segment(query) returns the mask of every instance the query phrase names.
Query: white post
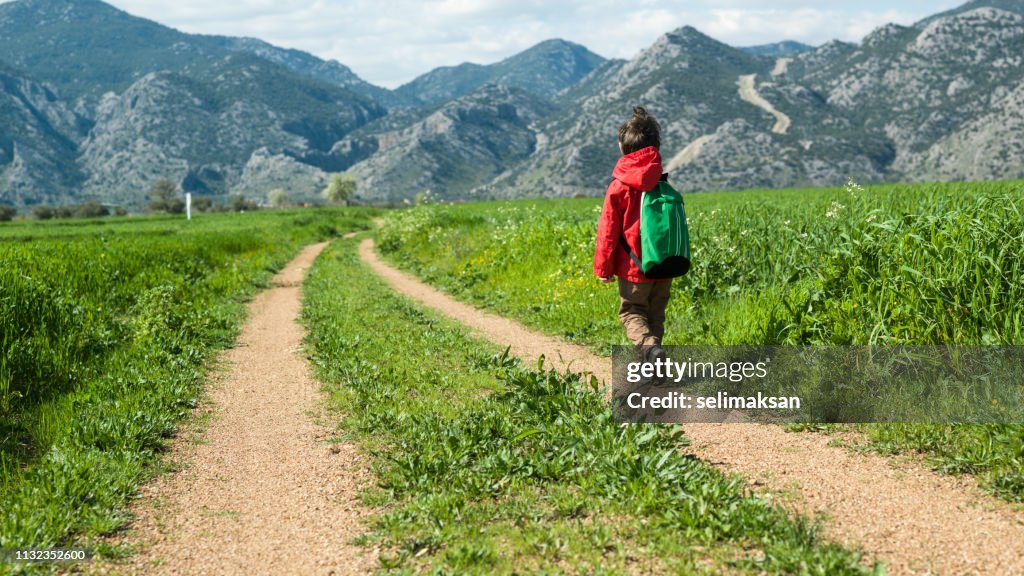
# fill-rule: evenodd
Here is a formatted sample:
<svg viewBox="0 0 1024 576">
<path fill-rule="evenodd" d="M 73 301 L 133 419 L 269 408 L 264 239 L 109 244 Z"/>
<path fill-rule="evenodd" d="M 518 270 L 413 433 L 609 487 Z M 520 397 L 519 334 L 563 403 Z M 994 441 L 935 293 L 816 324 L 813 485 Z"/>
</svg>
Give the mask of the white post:
<svg viewBox="0 0 1024 576">
<path fill-rule="evenodd" d="M 185 199 L 187 216 L 187 220 L 191 221 L 191 193 L 185 193 Z"/>
</svg>

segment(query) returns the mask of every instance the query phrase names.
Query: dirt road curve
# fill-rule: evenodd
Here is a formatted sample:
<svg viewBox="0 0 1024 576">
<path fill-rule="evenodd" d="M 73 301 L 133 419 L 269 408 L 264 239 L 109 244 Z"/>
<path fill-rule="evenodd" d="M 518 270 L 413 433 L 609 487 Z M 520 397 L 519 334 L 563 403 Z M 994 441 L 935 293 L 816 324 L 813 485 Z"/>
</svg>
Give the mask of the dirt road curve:
<svg viewBox="0 0 1024 576">
<path fill-rule="evenodd" d="M 304 329 L 295 322 L 300 309 L 300 288 L 303 275 L 326 244 L 308 247 L 274 278 L 273 287 L 257 296 L 250 306 L 249 317 L 235 348 L 223 353 L 227 371 L 211 386 L 212 417 L 198 444 L 180 440 L 173 456 L 186 462 L 182 471 L 160 477 L 145 487 L 138 521 L 129 539 L 138 547 L 133 566 L 114 569 L 135 574 L 213 575 L 294 574 L 298 575 L 363 574 L 374 570 L 377 558 L 347 543 L 362 532 L 366 511 L 356 505 L 357 492 L 370 476 L 353 445 L 325 443 L 330 431 L 314 421 L 321 404 L 320 385 L 311 378 L 300 348 Z"/>
<path fill-rule="evenodd" d="M 786 134 L 791 124 L 791 119 L 785 114 L 775 109 L 773 105 L 762 97 L 757 91 L 755 82 L 756 76 L 755 74 L 746 75 L 740 76 L 738 80 L 739 92 L 741 99 L 764 110 L 776 118 L 776 122 L 771 131 L 777 134 Z"/>
<path fill-rule="evenodd" d="M 671 173 L 678 168 L 689 164 L 697 158 L 705 145 L 714 139 L 714 134 L 709 135 L 704 135 L 699 137 L 690 143 L 670 160 L 666 167 L 666 171 Z"/>
<path fill-rule="evenodd" d="M 748 424 L 692 424 L 685 427 L 699 457 L 725 469 L 742 473 L 755 488 L 777 496 L 782 504 L 810 515 L 823 515 L 827 534 L 833 539 L 864 551 L 869 558 L 885 560 L 892 574 L 1024 574 L 1024 514 L 982 493 L 971 481 L 937 475 L 917 463 L 901 463 L 873 454 L 856 454 L 842 448 L 829 446 L 829 437 L 817 434 L 787 433 L 775 426 Z M 552 366 L 593 372 L 606 381 L 610 373 L 610 360 L 597 357 L 585 349 L 532 331 L 513 321 L 481 311 L 458 301 L 383 263 L 374 252 L 372 240 L 364 240 L 359 247 L 363 260 L 395 289 L 471 327 L 477 333 L 501 345 L 512 344 L 512 353 L 529 361 L 544 353 Z"/>
</svg>

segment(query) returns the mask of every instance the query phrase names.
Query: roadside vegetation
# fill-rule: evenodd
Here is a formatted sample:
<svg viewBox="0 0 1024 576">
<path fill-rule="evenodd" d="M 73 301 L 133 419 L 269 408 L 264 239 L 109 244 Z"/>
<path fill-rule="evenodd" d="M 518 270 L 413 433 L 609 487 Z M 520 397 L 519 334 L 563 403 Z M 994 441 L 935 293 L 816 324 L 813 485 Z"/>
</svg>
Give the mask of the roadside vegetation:
<svg viewBox="0 0 1024 576">
<path fill-rule="evenodd" d="M 1019 182 L 880 186 L 867 190 L 853 183 L 840 189 L 781 190 L 687 195 L 695 269 L 674 284 L 666 341 L 671 344 L 1024 344 L 1024 268 L 1019 257 L 1024 251 L 1024 184 Z M 611 345 L 627 343 L 616 317 L 617 293 L 592 278 L 593 241 L 601 202 L 591 199 L 427 206 L 390 213 L 378 240 L 379 250 L 393 262 L 459 298 L 518 319 L 533 327 L 609 354 Z M 862 427 L 874 448 L 889 453 L 924 452 L 941 470 L 976 474 L 985 486 L 1008 500 L 1024 501 L 1024 425 L 874 425 Z"/>
<path fill-rule="evenodd" d="M 151 474 L 168 437 L 195 404 L 214 353 L 232 343 L 244 312 L 244 302 L 304 245 L 367 226 L 376 212 L 362 209 L 326 210 L 210 215 L 192 220 L 164 217 L 82 221 L 17 222 L 0 228 L 0 439 L 0 548 L 89 545 L 93 537 L 111 532 L 127 521 L 127 507 L 140 481 Z"/>
<path fill-rule="evenodd" d="M 313 363 L 342 416 L 338 438 L 358 442 L 372 459 L 377 485 L 365 493 L 367 503 L 383 508 L 364 544 L 380 547 L 383 567 L 389 573 L 487 574 L 496 573 L 751 573 L 854 574 L 868 572 L 856 554 L 824 541 L 811 523 L 744 491 L 741 482 L 680 451 L 686 442 L 677 428 L 657 425 L 618 426 L 595 380 L 518 363 L 496 346 L 469 337 L 465 329 L 415 305 L 390 290 L 358 259 L 354 240 L 342 240 L 322 254 L 306 282 L 304 312 Z"/>
</svg>

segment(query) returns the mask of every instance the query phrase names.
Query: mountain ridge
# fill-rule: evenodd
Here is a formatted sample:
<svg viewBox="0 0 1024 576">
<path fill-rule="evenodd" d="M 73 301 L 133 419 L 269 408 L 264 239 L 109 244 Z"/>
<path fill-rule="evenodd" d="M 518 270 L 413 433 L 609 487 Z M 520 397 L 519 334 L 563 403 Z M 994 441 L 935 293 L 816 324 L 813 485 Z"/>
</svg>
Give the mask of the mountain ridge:
<svg viewBox="0 0 1024 576">
<path fill-rule="evenodd" d="M 685 191 L 842 184 L 851 176 L 864 183 L 901 180 L 1023 178 L 1024 90 L 1024 1 L 973 1 L 910 26 L 880 25 L 857 44 L 833 41 L 814 47 L 790 41 L 738 48 L 721 43 L 689 25 L 667 32 L 631 59 L 604 59 L 579 44 L 552 38 L 492 65 L 466 64 L 433 70 L 394 90 L 373 86 L 343 64 L 250 38 L 192 35 L 126 13 L 96 0 L 22 0 L 0 5 L 0 34 L 8 40 L 0 67 L 0 201 L 22 206 L 92 199 L 140 208 L 153 181 L 169 177 L 187 191 L 223 198 L 232 192 L 260 198 L 273 188 L 285 188 L 296 200 L 313 199 L 333 172 L 349 171 L 360 183 L 359 197 L 369 201 L 399 202 L 429 190 L 435 197 L 455 199 L 599 195 L 618 156 L 614 132 L 635 104 L 644 104 L 663 124 L 663 155 L 677 187 Z"/>
</svg>

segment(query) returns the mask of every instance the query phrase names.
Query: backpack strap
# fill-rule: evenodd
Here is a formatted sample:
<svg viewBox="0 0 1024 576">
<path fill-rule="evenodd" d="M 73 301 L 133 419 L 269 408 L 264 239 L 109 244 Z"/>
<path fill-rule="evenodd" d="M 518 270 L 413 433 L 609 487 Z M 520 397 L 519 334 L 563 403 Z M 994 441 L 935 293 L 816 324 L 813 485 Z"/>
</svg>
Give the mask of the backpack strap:
<svg viewBox="0 0 1024 576">
<path fill-rule="evenodd" d="M 637 267 L 638 269 L 643 270 L 642 263 L 634 251 L 630 247 L 623 233 L 620 237 L 620 244 Z"/>
</svg>

